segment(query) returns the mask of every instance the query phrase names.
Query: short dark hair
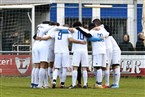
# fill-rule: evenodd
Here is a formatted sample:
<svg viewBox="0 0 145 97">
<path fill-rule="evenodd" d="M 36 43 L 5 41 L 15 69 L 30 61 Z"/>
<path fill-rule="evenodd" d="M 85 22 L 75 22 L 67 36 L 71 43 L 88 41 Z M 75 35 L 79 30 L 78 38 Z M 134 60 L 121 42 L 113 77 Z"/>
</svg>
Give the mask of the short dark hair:
<svg viewBox="0 0 145 97">
<path fill-rule="evenodd" d="M 102 23 L 100 19 L 94 19 L 92 22 L 97 26 L 103 25 L 102 24 Z"/>
<path fill-rule="evenodd" d="M 88 30 L 90 30 L 94 28 L 95 26 L 95 24 L 94 23 L 90 23 L 88 27 Z"/>
<path fill-rule="evenodd" d="M 82 23 L 80 21 L 76 21 L 78 22 L 73 23 L 73 27 L 77 27 L 82 26 Z"/>
<path fill-rule="evenodd" d="M 50 21 L 43 21 L 42 24 L 50 24 Z"/>
<path fill-rule="evenodd" d="M 50 24 L 51 25 L 56 25 L 56 23 L 51 21 Z"/>
<path fill-rule="evenodd" d="M 104 25 L 104 29 L 105 28 L 108 33 L 109 31 L 109 36 L 112 36 L 112 33 L 109 26 L 108 25 Z"/>
<path fill-rule="evenodd" d="M 56 26 L 60 26 L 61 25 L 57 22 L 56 21 Z"/>
</svg>

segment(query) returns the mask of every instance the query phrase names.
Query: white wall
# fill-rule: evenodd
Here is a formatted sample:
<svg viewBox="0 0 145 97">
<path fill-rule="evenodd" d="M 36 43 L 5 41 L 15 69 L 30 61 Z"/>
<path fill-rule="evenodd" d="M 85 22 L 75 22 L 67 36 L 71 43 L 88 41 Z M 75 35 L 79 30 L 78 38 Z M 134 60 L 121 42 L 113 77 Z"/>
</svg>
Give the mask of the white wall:
<svg viewBox="0 0 145 97">
<path fill-rule="evenodd" d="M 92 8 L 92 20 L 96 18 L 100 19 L 100 8 Z"/>
<path fill-rule="evenodd" d="M 64 4 L 57 4 L 57 22 L 61 24 L 59 25 L 64 25 L 65 21 L 65 14 L 64 10 L 65 12 L 64 8 Z"/>
<path fill-rule="evenodd" d="M 128 15 L 127 26 L 127 32 L 130 36 L 130 42 L 133 44 L 134 48 L 137 40 L 137 34 L 134 28 L 134 22 L 135 18 L 134 13 L 134 5 L 130 4 L 129 6 L 128 4 L 128 10 L 127 8 L 128 12 L 127 10 L 128 14 L 127 12 Z"/>
</svg>

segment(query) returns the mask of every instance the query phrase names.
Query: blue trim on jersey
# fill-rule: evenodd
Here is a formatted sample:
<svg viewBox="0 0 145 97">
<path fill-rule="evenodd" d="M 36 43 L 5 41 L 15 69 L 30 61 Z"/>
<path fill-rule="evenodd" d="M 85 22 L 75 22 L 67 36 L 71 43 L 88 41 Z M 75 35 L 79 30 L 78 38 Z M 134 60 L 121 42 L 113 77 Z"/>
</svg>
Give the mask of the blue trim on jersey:
<svg viewBox="0 0 145 97">
<path fill-rule="evenodd" d="M 60 29 L 60 33 L 67 34 L 70 32 L 66 29 L 62 29 L 61 31 Z"/>
<path fill-rule="evenodd" d="M 87 39 L 92 42 L 102 41 L 104 39 L 100 38 L 92 37 Z"/>
</svg>

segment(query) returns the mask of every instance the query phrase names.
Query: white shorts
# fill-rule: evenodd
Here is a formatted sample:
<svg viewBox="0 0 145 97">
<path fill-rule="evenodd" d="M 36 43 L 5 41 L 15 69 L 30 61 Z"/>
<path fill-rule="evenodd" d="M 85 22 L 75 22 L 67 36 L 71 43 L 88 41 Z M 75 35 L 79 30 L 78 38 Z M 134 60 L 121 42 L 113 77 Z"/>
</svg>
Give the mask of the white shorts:
<svg viewBox="0 0 145 97">
<path fill-rule="evenodd" d="M 116 64 L 120 64 L 121 58 L 121 52 L 119 51 L 114 51 L 112 54 L 112 58 L 111 65 Z"/>
<path fill-rule="evenodd" d="M 39 51 L 37 47 L 33 47 L 35 48 L 32 48 L 32 63 L 36 64 L 34 63 L 40 63 L 40 60 Z"/>
<path fill-rule="evenodd" d="M 38 47 L 39 50 L 40 62 L 48 62 L 48 46 L 46 45 L 42 45 Z"/>
<path fill-rule="evenodd" d="M 98 55 L 93 55 L 93 67 L 106 67 L 106 55 L 104 54 L 96 54 Z"/>
<path fill-rule="evenodd" d="M 65 67 L 69 67 L 69 62 L 70 64 L 69 60 L 70 62 L 69 53 L 56 53 L 55 55 L 54 68 L 60 68 Z"/>
<path fill-rule="evenodd" d="M 55 54 L 54 53 L 54 49 L 50 48 L 48 48 L 48 61 L 50 62 L 54 62 Z"/>
<path fill-rule="evenodd" d="M 106 64 L 107 62 L 109 66 L 110 66 L 112 58 L 112 49 L 106 49 Z"/>
<path fill-rule="evenodd" d="M 81 62 L 81 66 L 84 67 L 89 67 L 88 60 L 88 52 L 86 51 L 76 51 L 73 53 L 72 66 L 80 67 L 79 66 Z"/>
</svg>

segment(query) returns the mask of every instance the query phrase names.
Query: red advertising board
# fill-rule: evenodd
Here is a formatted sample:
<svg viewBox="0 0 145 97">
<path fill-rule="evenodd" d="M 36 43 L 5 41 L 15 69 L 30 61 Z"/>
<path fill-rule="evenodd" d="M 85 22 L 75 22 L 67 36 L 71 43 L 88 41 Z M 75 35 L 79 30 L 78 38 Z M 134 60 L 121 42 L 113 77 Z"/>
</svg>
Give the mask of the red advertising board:
<svg viewBox="0 0 145 97">
<path fill-rule="evenodd" d="M 32 67 L 31 62 L 32 64 L 31 59 L 31 55 L 0 55 L 0 74 L 3 76 L 27 76 L 31 74 L 31 69 Z"/>
<path fill-rule="evenodd" d="M 0 55 L 0 74 L 3 76 L 29 76 L 31 75 L 32 63 L 31 58 L 32 60 L 31 55 Z M 121 58 L 121 64 L 120 62 L 121 70 L 121 75 L 124 76 L 145 76 L 145 55 L 122 55 Z M 92 64 L 92 57 L 93 56 L 89 55 L 89 64 L 91 64 Z M 70 56 L 70 61 L 72 60 L 72 56 Z M 68 75 L 71 75 L 71 72 L 68 72 Z M 90 65 L 90 71 L 92 67 L 91 65 Z M 93 74 L 92 72 L 91 74 Z M 70 63 L 71 65 L 71 62 Z"/>
</svg>

